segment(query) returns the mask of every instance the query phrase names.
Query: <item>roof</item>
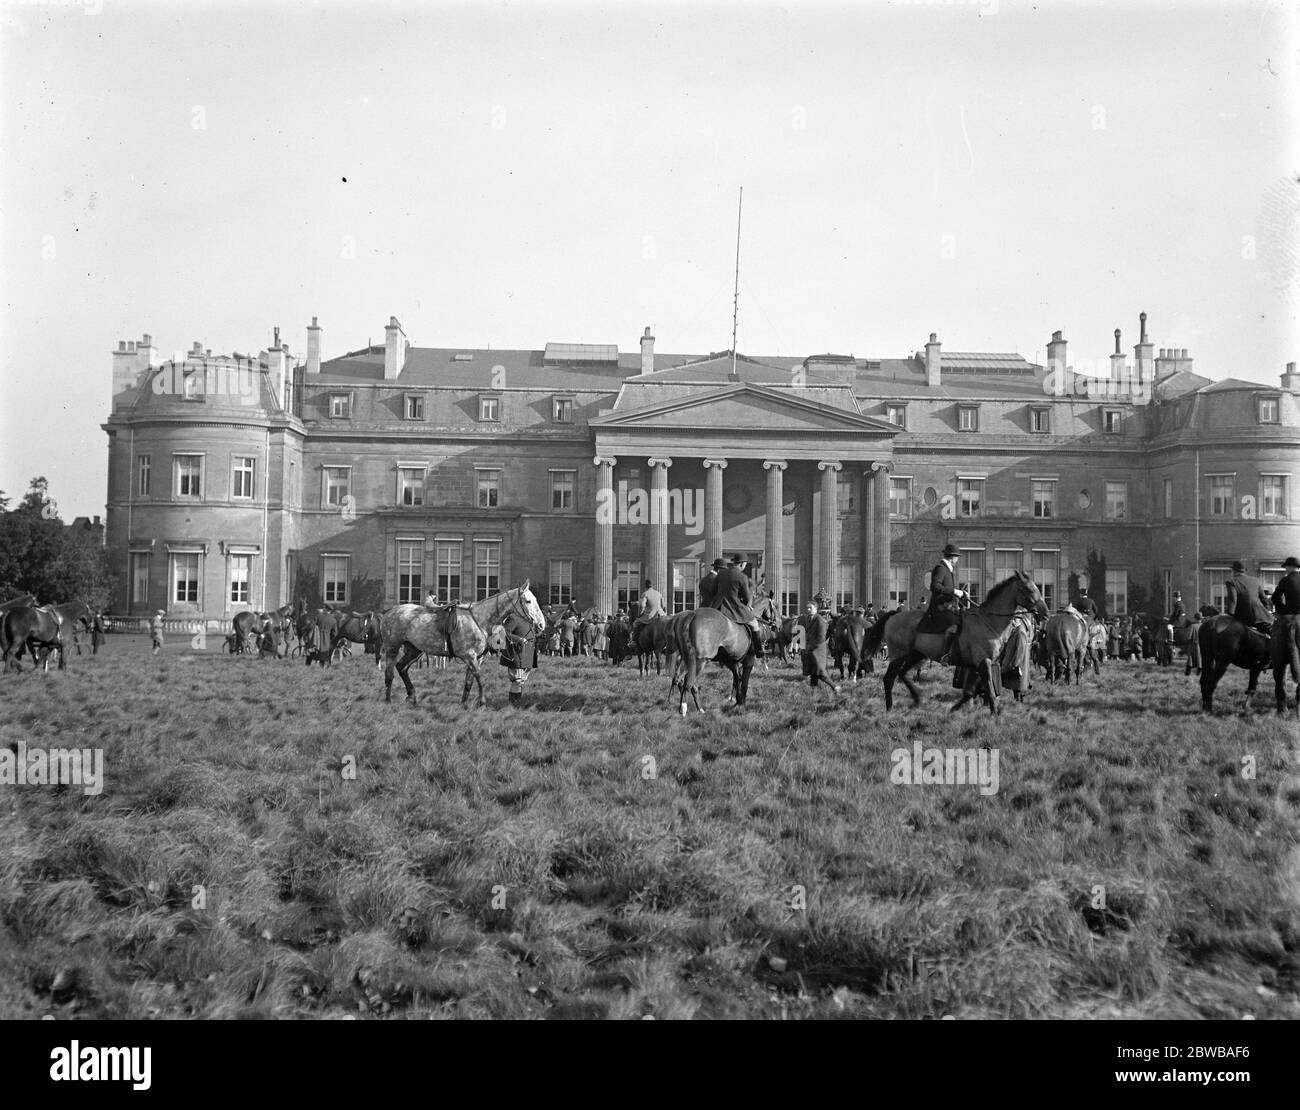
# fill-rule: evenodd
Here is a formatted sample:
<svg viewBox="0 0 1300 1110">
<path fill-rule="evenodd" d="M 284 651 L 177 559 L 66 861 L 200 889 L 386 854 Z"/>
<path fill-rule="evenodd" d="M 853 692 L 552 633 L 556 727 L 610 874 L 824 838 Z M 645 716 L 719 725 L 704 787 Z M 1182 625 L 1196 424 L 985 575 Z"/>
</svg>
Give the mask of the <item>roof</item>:
<svg viewBox="0 0 1300 1110">
<path fill-rule="evenodd" d="M 1269 386 L 1263 383 L 1233 378 L 1227 378 L 1204 387 L 1200 390 L 1205 394 L 1241 390 L 1246 390 L 1254 392 L 1268 391 L 1279 392 L 1278 388 Z"/>
</svg>

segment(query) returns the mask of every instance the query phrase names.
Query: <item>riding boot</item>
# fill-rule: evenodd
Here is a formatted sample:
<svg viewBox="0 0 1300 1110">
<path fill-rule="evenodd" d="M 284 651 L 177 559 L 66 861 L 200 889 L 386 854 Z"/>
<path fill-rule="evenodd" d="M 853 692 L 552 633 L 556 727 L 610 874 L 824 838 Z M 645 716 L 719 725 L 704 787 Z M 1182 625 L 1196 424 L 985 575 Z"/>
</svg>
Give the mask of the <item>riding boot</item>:
<svg viewBox="0 0 1300 1110">
<path fill-rule="evenodd" d="M 509 692 L 509 699 L 510 705 L 517 708 L 522 705 L 522 691 L 514 690 Z"/>
<path fill-rule="evenodd" d="M 956 629 L 951 629 L 946 632 L 944 649 L 939 661 L 941 665 L 953 665 L 957 662 L 953 657 L 955 648 L 956 638 Z"/>
</svg>

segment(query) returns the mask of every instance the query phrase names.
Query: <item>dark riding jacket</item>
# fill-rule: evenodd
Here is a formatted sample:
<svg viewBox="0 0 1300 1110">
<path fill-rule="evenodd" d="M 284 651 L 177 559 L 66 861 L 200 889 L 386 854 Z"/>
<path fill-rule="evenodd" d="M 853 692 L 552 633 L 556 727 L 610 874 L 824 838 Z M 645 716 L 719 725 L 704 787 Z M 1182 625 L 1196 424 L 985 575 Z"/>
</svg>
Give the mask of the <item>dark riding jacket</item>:
<svg viewBox="0 0 1300 1110">
<path fill-rule="evenodd" d="M 1097 611 L 1095 601 L 1088 596 L 1083 596 L 1075 603 L 1074 608 L 1084 616 L 1096 620 Z"/>
<path fill-rule="evenodd" d="M 715 595 L 718 575 L 716 570 L 711 569 L 708 573 L 700 579 L 697 589 L 698 608 L 712 607 L 712 602 Z"/>
<path fill-rule="evenodd" d="M 1270 599 L 1257 578 L 1238 572 L 1228 579 L 1225 585 L 1225 609 L 1237 620 L 1251 626 L 1261 623 L 1271 623 L 1273 618 L 1268 608 Z"/>
<path fill-rule="evenodd" d="M 1181 627 L 1181 622 L 1185 619 L 1186 613 L 1184 604 L 1181 599 L 1175 601 L 1170 617 L 1170 622 L 1177 627 Z"/>
<path fill-rule="evenodd" d="M 514 669 L 532 670 L 538 666 L 538 650 L 532 622 L 519 613 L 511 610 L 501 622 L 506 632 L 507 644 L 500 654 L 499 660 L 502 665 Z"/>
<path fill-rule="evenodd" d="M 941 561 L 932 569 L 929 587 L 929 611 L 934 612 L 944 612 L 950 614 L 952 623 L 956 625 L 959 607 L 956 595 L 957 584 L 954 571 L 949 568 L 946 563 Z"/>
<path fill-rule="evenodd" d="M 1272 599 L 1273 605 L 1278 616 L 1287 615 L 1300 615 L 1300 571 L 1292 571 L 1282 578 L 1273 592 Z"/>
<path fill-rule="evenodd" d="M 757 619 L 750 606 L 751 596 L 747 577 L 737 568 L 727 567 L 718 571 L 709 607 L 719 610 L 732 620 L 748 625 Z"/>
</svg>

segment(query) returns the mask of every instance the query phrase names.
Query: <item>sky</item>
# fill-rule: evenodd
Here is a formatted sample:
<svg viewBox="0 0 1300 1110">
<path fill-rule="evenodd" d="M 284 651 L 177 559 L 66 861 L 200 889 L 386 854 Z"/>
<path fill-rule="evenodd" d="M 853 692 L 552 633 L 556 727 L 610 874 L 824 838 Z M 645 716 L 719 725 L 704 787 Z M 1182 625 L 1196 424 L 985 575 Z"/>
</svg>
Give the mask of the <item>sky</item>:
<svg viewBox="0 0 1300 1110">
<path fill-rule="evenodd" d="M 266 348 L 276 327 L 300 355 L 311 316 L 319 316 L 326 358 L 379 341 L 392 314 L 415 345 L 541 349 L 547 342 L 613 343 L 630 352 L 650 325 L 660 352 L 703 353 L 730 349 L 740 189 L 739 351 L 753 355 L 907 357 L 935 331 L 948 351 L 1015 351 L 1041 363 L 1052 331 L 1064 331 L 1071 363 L 1105 365 L 1118 326 L 1130 356 L 1143 310 L 1156 347 L 1187 347 L 1200 374 L 1272 382 L 1300 352 L 1300 9 L 1294 1 L 1189 3 L 1161 0 L 799 3 L 228 3 L 0 2 L 0 489 L 17 499 L 34 475 L 46 475 L 64 518 L 104 513 L 112 349 L 148 331 L 167 357 L 197 341 L 217 354 Z"/>
</svg>

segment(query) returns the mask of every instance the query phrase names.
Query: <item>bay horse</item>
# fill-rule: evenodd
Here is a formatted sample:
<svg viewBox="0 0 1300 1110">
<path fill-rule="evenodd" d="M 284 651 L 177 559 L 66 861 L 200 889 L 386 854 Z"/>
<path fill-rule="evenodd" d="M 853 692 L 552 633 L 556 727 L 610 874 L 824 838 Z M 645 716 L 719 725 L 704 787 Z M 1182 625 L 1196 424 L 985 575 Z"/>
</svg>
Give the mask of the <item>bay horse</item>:
<svg viewBox="0 0 1300 1110">
<path fill-rule="evenodd" d="M 663 656 L 672 649 L 667 637 L 668 616 L 657 613 L 651 620 L 640 627 L 633 638 L 633 647 L 637 656 L 639 675 L 647 675 L 652 660 L 657 674 L 661 676 Z"/>
<path fill-rule="evenodd" d="M 845 678 L 844 660 L 847 655 L 849 663 L 849 676 L 854 684 L 858 678 L 874 671 L 874 659 L 864 651 L 865 638 L 868 630 L 868 623 L 863 615 L 850 613 L 845 615 L 837 622 L 833 638 L 833 645 L 841 680 Z"/>
<path fill-rule="evenodd" d="M 991 713 L 998 714 L 997 697 L 1001 677 L 993 674 L 1017 609 L 1025 608 L 1040 618 L 1047 616 L 1047 608 L 1039 589 L 1028 574 L 1018 570 L 1014 575 L 993 587 L 982 605 L 964 612 L 954 651 L 962 665 L 975 670 L 982 683 L 980 688 Z M 882 615 L 867 633 L 863 648 L 874 657 L 883 641 L 888 647 L 890 662 L 884 677 L 885 710 L 892 708 L 894 682 L 901 678 L 916 705 L 920 703 L 920 694 L 906 672 L 925 659 L 938 661 L 944 653 L 946 637 L 941 633 L 918 633 L 917 628 L 927 611 L 918 608 Z"/>
<path fill-rule="evenodd" d="M 1286 701 L 1285 678 L 1289 666 L 1293 682 L 1296 686 L 1296 713 L 1300 717 L 1300 616 L 1289 614 L 1277 615 L 1270 647 L 1275 690 L 1276 710 L 1279 715 L 1286 715 Z"/>
<path fill-rule="evenodd" d="M 30 653 L 34 664 L 38 659 L 38 649 L 58 649 L 58 670 L 66 670 L 64 620 L 54 607 L 16 606 L 0 614 L 0 651 L 3 657 L 3 672 L 20 670 L 17 658 L 25 648 Z M 45 662 L 48 671 L 48 657 Z"/>
<path fill-rule="evenodd" d="M 378 612 L 371 611 L 363 613 L 354 612 L 341 616 L 331 641 L 331 654 L 344 640 L 363 645 L 365 653 L 376 655 L 376 667 L 383 665 L 379 650 L 381 639 L 380 616 Z"/>
<path fill-rule="evenodd" d="M 1270 642 L 1267 636 L 1226 614 L 1221 614 L 1202 621 L 1198 634 L 1198 642 L 1201 659 L 1200 683 L 1203 713 L 1211 713 L 1214 690 L 1231 664 L 1248 671 L 1249 677 L 1246 699 L 1247 709 L 1255 692 L 1260 674 L 1270 662 Z"/>
<path fill-rule="evenodd" d="M 683 612 L 674 616 L 669 623 L 674 650 L 679 658 L 674 667 L 673 686 L 678 685 L 676 675 L 681 668 L 679 711 L 683 717 L 687 714 L 686 698 L 688 689 L 697 710 L 702 713 L 698 695 L 699 678 L 705 662 L 712 660 L 720 663 L 731 672 L 733 681 L 731 702 L 738 708 L 744 707 L 747 696 L 749 679 L 756 657 L 752 635 L 748 627 L 733 621 L 719 610 L 707 608 Z"/>
<path fill-rule="evenodd" d="M 1045 647 L 1049 670 L 1049 681 L 1056 682 L 1063 676 L 1068 686 L 1073 672 L 1075 686 L 1080 685 L 1085 655 L 1091 639 L 1087 618 L 1070 606 L 1050 616 L 1046 623 L 1045 636 Z"/>
<path fill-rule="evenodd" d="M 467 705 L 472 682 L 478 686 L 477 708 L 487 705 L 479 665 L 489 650 L 500 652 L 508 645 L 502 618 L 513 611 L 524 616 L 539 634 L 546 628 L 546 619 L 530 589 L 530 581 L 526 578 L 521 586 L 472 604 L 451 604 L 434 609 L 421 605 L 399 605 L 385 612 L 380 619 L 381 653 L 385 668 L 385 702 L 390 701 L 394 670 L 405 685 L 408 703 L 418 700 L 407 670 L 420 655 L 453 656 L 463 661 L 467 667 L 461 704 Z"/>
</svg>

